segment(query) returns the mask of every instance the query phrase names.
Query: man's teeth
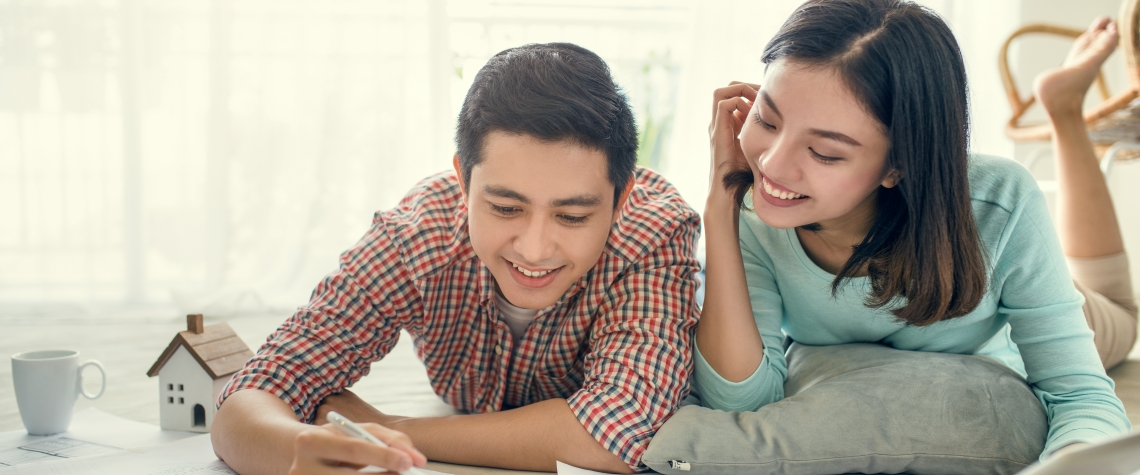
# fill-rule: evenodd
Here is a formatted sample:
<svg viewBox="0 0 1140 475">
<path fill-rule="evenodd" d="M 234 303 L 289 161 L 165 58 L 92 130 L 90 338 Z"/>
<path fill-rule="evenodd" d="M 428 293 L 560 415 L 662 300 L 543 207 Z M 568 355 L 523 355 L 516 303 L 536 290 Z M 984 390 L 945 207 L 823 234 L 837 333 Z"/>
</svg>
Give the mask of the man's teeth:
<svg viewBox="0 0 1140 475">
<path fill-rule="evenodd" d="M 781 190 L 774 189 L 767 180 L 766 178 L 763 178 L 763 187 L 766 193 L 774 197 L 786 200 L 802 198 L 804 195 Z"/>
<path fill-rule="evenodd" d="M 552 269 L 544 271 L 534 272 L 527 270 L 516 265 L 512 263 L 513 266 L 521 273 L 529 277 L 534 278 L 540 277 L 548 274 L 552 272 L 557 269 Z"/>
</svg>

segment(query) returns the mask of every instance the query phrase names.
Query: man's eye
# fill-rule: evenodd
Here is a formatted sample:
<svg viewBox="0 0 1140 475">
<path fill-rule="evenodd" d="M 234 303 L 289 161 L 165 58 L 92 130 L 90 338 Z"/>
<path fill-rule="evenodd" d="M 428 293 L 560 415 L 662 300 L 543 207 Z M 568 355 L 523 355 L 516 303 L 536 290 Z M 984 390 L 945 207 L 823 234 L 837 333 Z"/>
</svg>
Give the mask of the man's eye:
<svg viewBox="0 0 1140 475">
<path fill-rule="evenodd" d="M 512 216 L 517 214 L 521 212 L 521 209 L 516 207 L 506 207 L 490 204 L 493 211 L 497 214 L 504 216 Z"/>
<path fill-rule="evenodd" d="M 562 220 L 569 224 L 584 224 L 587 220 L 588 216 L 561 215 Z"/>
</svg>

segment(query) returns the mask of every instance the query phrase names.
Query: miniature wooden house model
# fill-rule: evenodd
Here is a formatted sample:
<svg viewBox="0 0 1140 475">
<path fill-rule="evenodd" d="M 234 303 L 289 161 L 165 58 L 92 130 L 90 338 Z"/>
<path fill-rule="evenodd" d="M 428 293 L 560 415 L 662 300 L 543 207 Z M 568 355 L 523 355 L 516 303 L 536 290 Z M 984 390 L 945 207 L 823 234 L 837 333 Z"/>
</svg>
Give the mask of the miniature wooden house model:
<svg viewBox="0 0 1140 475">
<path fill-rule="evenodd" d="M 216 400 L 231 375 L 240 370 L 254 354 L 226 323 L 204 327 L 202 314 L 187 315 L 188 330 L 179 332 L 147 373 L 149 377 L 159 376 L 160 421 L 162 429 L 208 432 L 214 416 Z"/>
</svg>

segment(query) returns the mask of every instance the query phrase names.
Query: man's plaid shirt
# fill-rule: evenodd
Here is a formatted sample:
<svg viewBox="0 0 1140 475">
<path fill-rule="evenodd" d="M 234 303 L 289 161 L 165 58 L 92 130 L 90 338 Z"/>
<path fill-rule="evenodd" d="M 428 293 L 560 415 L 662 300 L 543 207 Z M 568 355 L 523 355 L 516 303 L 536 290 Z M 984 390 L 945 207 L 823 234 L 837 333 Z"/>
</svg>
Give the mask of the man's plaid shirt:
<svg viewBox="0 0 1140 475">
<path fill-rule="evenodd" d="M 396 344 L 401 328 L 413 336 L 416 353 L 424 363 L 434 391 L 450 404 L 467 412 L 482 413 L 526 405 L 552 398 L 565 398 L 585 429 L 608 450 L 624 459 L 634 469 L 645 469 L 639 460 L 655 431 L 677 409 L 689 389 L 693 335 L 699 314 L 695 298 L 699 265 L 694 256 L 699 232 L 699 217 L 664 178 L 647 169 L 637 169 L 634 187 L 598 262 L 554 304 L 540 311 L 515 349 L 509 327 L 500 319 L 493 276 L 474 253 L 467 232 L 467 210 L 454 172 L 433 176 L 420 183 L 393 209 L 376 214 L 370 231 L 352 248 L 341 255 L 340 269 L 325 278 L 314 290 L 310 302 L 282 324 L 221 393 L 218 404 L 240 389 L 260 389 L 275 394 L 291 405 L 301 421 L 311 421 L 321 400 L 355 383 Z"/>
</svg>

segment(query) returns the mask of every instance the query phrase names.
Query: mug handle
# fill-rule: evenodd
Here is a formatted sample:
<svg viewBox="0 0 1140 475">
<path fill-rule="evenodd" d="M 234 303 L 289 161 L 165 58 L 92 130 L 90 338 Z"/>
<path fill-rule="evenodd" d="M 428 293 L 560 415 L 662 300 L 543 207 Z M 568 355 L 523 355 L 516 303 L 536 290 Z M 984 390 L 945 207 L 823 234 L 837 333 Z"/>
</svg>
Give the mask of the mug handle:
<svg viewBox="0 0 1140 475">
<path fill-rule="evenodd" d="M 77 376 L 79 380 L 77 384 L 81 394 L 85 397 L 92 400 L 97 399 L 104 393 L 106 386 L 106 376 L 104 368 L 98 360 L 89 360 L 78 367 Z M 91 395 L 86 392 L 83 385 L 83 370 L 89 366 L 93 366 L 99 370 L 102 377 L 102 383 L 98 393 Z"/>
</svg>

